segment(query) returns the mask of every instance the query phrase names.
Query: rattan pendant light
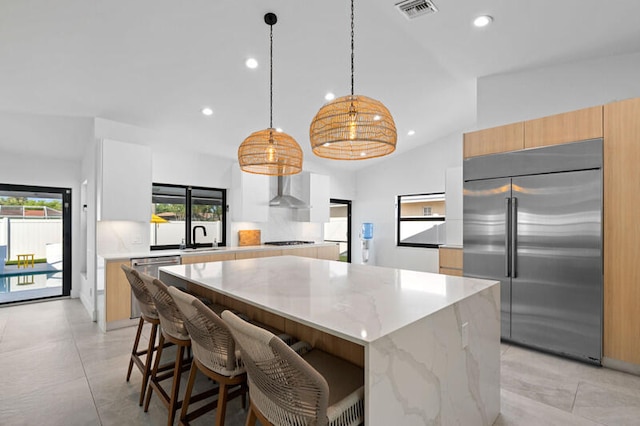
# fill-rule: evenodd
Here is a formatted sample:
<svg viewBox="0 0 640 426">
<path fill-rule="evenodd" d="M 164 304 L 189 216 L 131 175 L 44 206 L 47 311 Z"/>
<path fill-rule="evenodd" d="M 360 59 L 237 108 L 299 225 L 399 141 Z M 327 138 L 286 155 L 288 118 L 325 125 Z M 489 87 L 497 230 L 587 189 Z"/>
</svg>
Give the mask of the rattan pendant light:
<svg viewBox="0 0 640 426">
<path fill-rule="evenodd" d="M 294 138 L 283 132 L 278 132 L 273 126 L 273 26 L 277 21 L 277 16 L 272 13 L 267 13 L 264 18 L 266 24 L 270 26 L 270 123 L 269 128 L 253 133 L 243 141 L 238 150 L 238 159 L 241 170 L 249 173 L 280 176 L 296 174 L 302 171 L 303 154 L 301 148 Z"/>
<path fill-rule="evenodd" d="M 383 156 L 391 153 L 396 149 L 397 135 L 394 121 L 388 109 L 380 101 L 361 95 L 354 95 L 354 0 L 351 0 L 351 95 L 338 98 L 322 106 L 312 121 L 310 128 L 310 140 L 312 149 L 315 155 L 326 158 L 341 160 L 360 160 Z"/>
</svg>

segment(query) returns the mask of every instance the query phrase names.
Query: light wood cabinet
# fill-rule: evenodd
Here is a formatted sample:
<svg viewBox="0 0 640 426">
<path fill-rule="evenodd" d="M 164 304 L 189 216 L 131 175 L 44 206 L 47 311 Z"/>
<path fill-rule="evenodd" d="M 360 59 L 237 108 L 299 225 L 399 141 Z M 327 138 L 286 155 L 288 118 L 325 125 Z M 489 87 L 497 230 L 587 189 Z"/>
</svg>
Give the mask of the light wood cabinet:
<svg viewBox="0 0 640 426">
<path fill-rule="evenodd" d="M 640 221 L 637 216 L 640 208 L 640 98 L 605 104 L 604 111 L 604 280 L 604 357 L 640 365 L 640 261 Z"/>
<path fill-rule="evenodd" d="M 439 273 L 447 275 L 462 276 L 463 272 L 463 252 L 462 248 L 439 247 Z"/>
<path fill-rule="evenodd" d="M 468 158 L 478 156 L 512 151 L 519 150 L 524 148 L 524 123 L 520 122 L 512 124 L 497 127 L 468 133 L 464 134 L 463 145 L 463 154 L 464 158 Z"/>
<path fill-rule="evenodd" d="M 201 263 L 221 261 L 232 260 L 236 260 L 236 253 L 223 253 L 211 253 L 199 255 L 187 256 L 182 256 L 181 264 L 188 264 Z"/>
<path fill-rule="evenodd" d="M 603 106 L 597 106 L 527 121 L 524 124 L 524 148 L 530 148 L 574 142 L 578 141 L 603 137 Z"/>
<path fill-rule="evenodd" d="M 516 145 L 510 149 L 505 139 L 514 138 L 518 128 L 523 125 L 524 148 L 530 148 L 567 143 L 604 137 L 604 164 L 603 169 L 604 215 L 604 309 L 603 352 L 604 357 L 640 366 L 640 261 L 640 222 L 637 218 L 637 213 L 640 209 L 640 119 L 640 97 L 609 104 L 551 116 L 506 126 L 465 134 L 464 154 L 465 158 L 473 156 L 519 149 Z M 450 254 L 441 254 L 440 273 L 448 273 L 457 269 L 446 260 Z"/>
<path fill-rule="evenodd" d="M 336 260 L 336 261 L 340 259 L 340 248 L 338 243 L 334 245 L 317 247 L 317 258 L 327 260 Z"/>
<path fill-rule="evenodd" d="M 129 266 L 131 261 L 107 261 L 105 268 L 105 299 L 106 323 L 116 321 L 129 319 L 131 315 L 131 288 L 126 276 L 121 268 L 122 263 Z"/>
<path fill-rule="evenodd" d="M 316 247 L 297 247 L 294 248 L 283 250 L 283 255 L 287 256 L 297 256 L 302 257 L 317 258 L 318 252 Z"/>
<path fill-rule="evenodd" d="M 268 257 L 279 256 L 283 255 L 283 250 L 258 250 L 254 251 L 242 251 L 236 252 L 236 259 L 240 260 L 241 259 L 246 259 L 257 258 Z"/>
</svg>

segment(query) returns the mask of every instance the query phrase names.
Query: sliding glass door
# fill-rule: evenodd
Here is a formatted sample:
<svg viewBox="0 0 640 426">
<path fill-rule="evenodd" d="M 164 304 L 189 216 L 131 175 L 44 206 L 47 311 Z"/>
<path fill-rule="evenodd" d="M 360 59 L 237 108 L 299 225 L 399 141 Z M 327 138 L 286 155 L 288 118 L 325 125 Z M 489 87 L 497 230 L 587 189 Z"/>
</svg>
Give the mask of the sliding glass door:
<svg viewBox="0 0 640 426">
<path fill-rule="evenodd" d="M 67 188 L 59 188 L 0 184 L 0 304 L 20 302 L 71 295 L 71 190 Z"/>
</svg>

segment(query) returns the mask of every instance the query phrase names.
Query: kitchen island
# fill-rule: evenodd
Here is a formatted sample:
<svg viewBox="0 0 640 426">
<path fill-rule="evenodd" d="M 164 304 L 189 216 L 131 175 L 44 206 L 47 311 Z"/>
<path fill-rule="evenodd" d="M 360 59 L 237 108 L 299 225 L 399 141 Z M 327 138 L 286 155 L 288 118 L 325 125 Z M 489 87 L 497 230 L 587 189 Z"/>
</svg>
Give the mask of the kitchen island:
<svg viewBox="0 0 640 426">
<path fill-rule="evenodd" d="M 168 284 L 183 285 L 269 324 L 362 366 L 365 371 L 365 405 L 367 425 L 413 425 L 436 424 L 492 425 L 500 410 L 500 307 L 499 282 L 290 256 L 277 257 L 172 266 L 160 268 L 160 278 Z"/>
</svg>

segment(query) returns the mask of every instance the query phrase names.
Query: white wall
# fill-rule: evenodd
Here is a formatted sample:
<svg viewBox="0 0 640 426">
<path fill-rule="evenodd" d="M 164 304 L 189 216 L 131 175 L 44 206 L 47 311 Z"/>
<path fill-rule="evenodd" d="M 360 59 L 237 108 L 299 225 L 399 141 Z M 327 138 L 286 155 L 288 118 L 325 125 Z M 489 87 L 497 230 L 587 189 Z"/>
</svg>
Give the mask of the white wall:
<svg viewBox="0 0 640 426">
<path fill-rule="evenodd" d="M 477 105 L 478 117 L 477 128 L 481 129 L 514 122 L 541 117 L 640 96 L 640 53 L 614 56 L 536 69 L 485 77 L 478 79 L 478 88 Z"/>
<path fill-rule="evenodd" d="M 353 205 L 353 225 L 352 238 L 353 244 L 352 263 L 362 263 L 359 233 L 362 222 L 372 222 L 374 226 L 374 238 L 368 264 L 432 272 L 438 272 L 438 249 L 431 249 L 396 246 L 396 204 L 397 196 L 418 193 L 445 192 L 445 178 L 447 169 L 462 166 L 462 133 L 460 132 L 394 157 L 390 157 L 357 173 L 357 195 Z"/>
</svg>

